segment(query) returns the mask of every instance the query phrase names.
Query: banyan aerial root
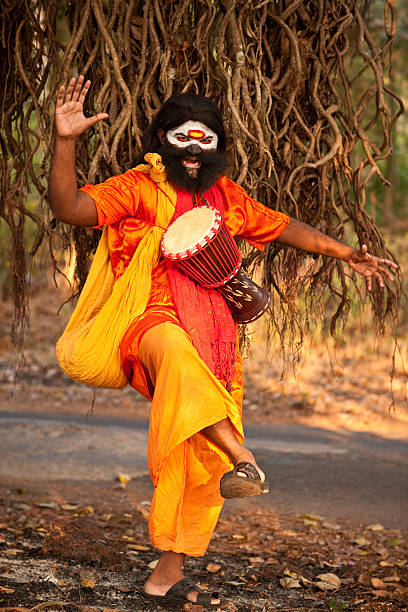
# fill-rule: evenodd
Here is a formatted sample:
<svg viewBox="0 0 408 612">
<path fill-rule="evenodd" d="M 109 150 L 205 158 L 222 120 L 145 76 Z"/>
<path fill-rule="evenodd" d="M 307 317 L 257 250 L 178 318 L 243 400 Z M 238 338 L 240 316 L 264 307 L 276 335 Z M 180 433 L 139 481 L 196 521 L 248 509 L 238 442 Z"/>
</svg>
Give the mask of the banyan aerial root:
<svg viewBox="0 0 408 612">
<path fill-rule="evenodd" d="M 232 177 L 260 201 L 313 225 L 336 239 L 354 240 L 356 245 L 366 244 L 375 255 L 393 259 L 375 222 L 366 209 L 366 188 L 372 180 L 388 185 L 378 162 L 392 155 L 394 125 L 403 108 L 400 98 L 386 85 L 396 27 L 395 0 L 384 0 L 384 27 L 381 35 L 371 32 L 362 1 L 352 0 L 263 0 L 248 2 L 241 0 L 137 0 L 104 2 L 100 0 L 34 0 L 30 2 L 3 0 L 0 51 L 1 95 L 1 187 L 0 216 L 11 238 L 11 281 L 14 301 L 13 342 L 19 350 L 23 345 L 27 312 L 28 266 L 40 248 L 46 245 L 54 266 L 58 269 L 57 245 L 76 251 L 76 284 L 79 291 L 85 279 L 98 237 L 96 230 L 67 227 L 51 219 L 47 204 L 47 179 L 53 148 L 55 98 L 59 85 L 80 72 L 93 81 L 87 101 L 87 112 L 109 112 L 109 119 L 83 135 L 77 145 L 77 169 L 79 184 L 99 182 L 132 166 L 141 142 L 141 134 L 163 101 L 175 92 L 195 92 L 215 99 L 222 109 L 228 133 Z M 279 334 L 282 351 L 300 344 L 306 328 L 319 319 L 334 333 L 346 320 L 354 289 L 365 298 L 344 264 L 271 244 L 262 255 L 243 246 L 247 270 L 262 262 L 264 286 L 274 292 L 269 328 Z M 388 282 L 383 292 L 375 287 L 369 299 L 379 332 L 399 318 L 402 289 L 401 276 L 396 274 L 395 283 Z M 26 244 L 25 225 L 28 219 L 35 228 L 30 244 Z M 34 208 L 26 206 L 28 194 L 38 202 Z"/>
</svg>

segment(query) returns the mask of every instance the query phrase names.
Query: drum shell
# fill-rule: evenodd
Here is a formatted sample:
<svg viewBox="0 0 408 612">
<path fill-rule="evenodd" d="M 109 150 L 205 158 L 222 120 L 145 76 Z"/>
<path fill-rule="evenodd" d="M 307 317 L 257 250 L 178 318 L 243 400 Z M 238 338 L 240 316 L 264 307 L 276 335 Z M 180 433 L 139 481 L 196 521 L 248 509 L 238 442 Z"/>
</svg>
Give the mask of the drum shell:
<svg viewBox="0 0 408 612">
<path fill-rule="evenodd" d="M 236 275 L 228 282 L 222 286 L 218 287 L 218 289 L 226 301 L 230 309 L 234 320 L 239 324 L 245 324 L 253 322 L 261 316 L 266 310 L 270 303 L 270 293 L 258 285 L 253 281 L 240 269 Z"/>
<path fill-rule="evenodd" d="M 244 324 L 254 321 L 264 313 L 270 302 L 270 294 L 253 281 L 241 270 L 242 256 L 235 242 L 226 225 L 222 222 L 220 213 L 216 209 L 212 209 L 215 213 L 214 223 L 195 244 L 185 250 L 174 252 L 166 249 L 164 237 L 161 246 L 164 257 L 170 260 L 187 275 L 204 287 L 217 289 L 222 294 L 230 309 L 233 317 L 237 323 Z"/>
<path fill-rule="evenodd" d="M 234 240 L 225 224 L 221 224 L 217 231 L 211 230 L 212 237 L 204 238 L 205 244 L 194 247 L 181 254 L 169 254 L 163 249 L 163 254 L 189 276 L 195 280 L 202 286 L 206 288 L 218 288 L 233 278 L 240 268 L 242 261 L 242 256 Z"/>
</svg>

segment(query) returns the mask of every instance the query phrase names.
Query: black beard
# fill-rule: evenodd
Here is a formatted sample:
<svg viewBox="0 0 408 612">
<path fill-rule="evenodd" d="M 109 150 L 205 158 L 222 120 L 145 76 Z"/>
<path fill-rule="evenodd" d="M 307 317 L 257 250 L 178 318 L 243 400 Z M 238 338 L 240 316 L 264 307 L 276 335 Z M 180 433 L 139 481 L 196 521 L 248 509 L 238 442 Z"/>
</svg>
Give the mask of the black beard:
<svg viewBox="0 0 408 612">
<path fill-rule="evenodd" d="M 194 156 L 201 164 L 196 177 L 191 176 L 181 161 L 194 157 L 184 150 L 176 148 L 165 141 L 158 151 L 166 168 L 167 179 L 171 183 L 192 193 L 203 193 L 213 186 L 216 181 L 225 173 L 228 167 L 227 157 L 225 153 L 217 151 L 210 153 L 199 154 Z"/>
</svg>

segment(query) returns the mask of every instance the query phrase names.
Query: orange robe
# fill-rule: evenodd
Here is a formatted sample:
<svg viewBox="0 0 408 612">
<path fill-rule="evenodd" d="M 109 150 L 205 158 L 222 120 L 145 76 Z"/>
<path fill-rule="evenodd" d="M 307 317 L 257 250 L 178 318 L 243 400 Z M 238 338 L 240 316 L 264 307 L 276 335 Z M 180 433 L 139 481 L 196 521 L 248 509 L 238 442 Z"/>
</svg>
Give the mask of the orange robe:
<svg viewBox="0 0 408 612">
<path fill-rule="evenodd" d="M 155 489 L 149 524 L 152 541 L 157 548 L 198 556 L 205 553 L 223 503 L 219 490 L 219 481 L 223 473 L 232 467 L 227 456 L 199 432 L 204 428 L 227 417 L 233 425 L 238 438 L 243 443 L 242 414 L 242 367 L 239 353 L 230 394 L 201 359 L 178 320 L 164 260 L 153 269 L 150 298 L 145 312 L 130 325 L 121 342 L 122 365 L 131 385 L 146 397 L 152 400 L 148 449 L 149 470 Z M 129 263 L 137 246 L 147 230 L 156 220 L 157 187 L 149 176 L 141 171 L 130 170 L 97 186 L 85 185 L 82 189 L 94 199 L 97 208 L 99 226 L 109 225 L 108 239 L 111 262 L 115 278 L 121 276 Z M 277 238 L 288 224 L 289 218 L 285 215 L 267 208 L 253 199 L 238 185 L 224 176 L 216 182 L 224 197 L 225 222 L 232 235 L 241 237 L 262 250 L 264 244 Z"/>
</svg>

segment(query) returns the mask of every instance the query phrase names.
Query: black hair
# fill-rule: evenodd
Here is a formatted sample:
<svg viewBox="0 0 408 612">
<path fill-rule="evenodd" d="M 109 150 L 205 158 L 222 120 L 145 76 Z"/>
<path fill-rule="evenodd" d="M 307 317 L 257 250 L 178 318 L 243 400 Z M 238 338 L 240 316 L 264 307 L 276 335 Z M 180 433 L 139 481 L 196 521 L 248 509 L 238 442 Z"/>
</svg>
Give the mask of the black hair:
<svg viewBox="0 0 408 612">
<path fill-rule="evenodd" d="M 189 93 L 183 94 L 175 94 L 165 101 L 151 123 L 145 130 L 142 137 L 142 149 L 136 159 L 136 163 L 143 163 L 144 155 L 149 152 L 159 152 L 161 145 L 157 133 L 160 128 L 165 132 L 190 120 L 198 121 L 204 124 L 216 133 L 218 137 L 218 151 L 224 152 L 226 139 L 221 111 L 215 102 L 209 98 Z"/>
</svg>

